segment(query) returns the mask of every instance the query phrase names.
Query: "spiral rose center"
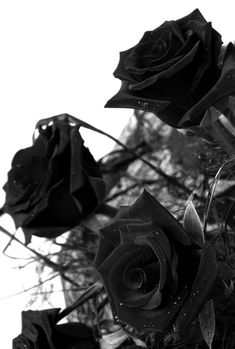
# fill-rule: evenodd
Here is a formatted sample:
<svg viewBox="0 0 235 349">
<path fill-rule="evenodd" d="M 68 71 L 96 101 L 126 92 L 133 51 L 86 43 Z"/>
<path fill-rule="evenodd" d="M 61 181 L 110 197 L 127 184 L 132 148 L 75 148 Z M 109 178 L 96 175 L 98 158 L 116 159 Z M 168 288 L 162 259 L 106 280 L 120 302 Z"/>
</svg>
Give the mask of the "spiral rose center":
<svg viewBox="0 0 235 349">
<path fill-rule="evenodd" d="M 164 53 L 167 48 L 167 45 L 165 41 L 161 39 L 158 39 L 160 40 L 156 40 L 158 41 L 153 45 L 152 52 L 155 53 L 161 54 L 163 51 Z"/>
<path fill-rule="evenodd" d="M 142 286 L 146 281 L 146 276 L 145 272 L 142 269 L 138 268 L 134 268 L 136 269 L 133 269 L 129 272 L 127 277 L 129 286 L 132 289 L 138 289 L 142 287 Z"/>
</svg>

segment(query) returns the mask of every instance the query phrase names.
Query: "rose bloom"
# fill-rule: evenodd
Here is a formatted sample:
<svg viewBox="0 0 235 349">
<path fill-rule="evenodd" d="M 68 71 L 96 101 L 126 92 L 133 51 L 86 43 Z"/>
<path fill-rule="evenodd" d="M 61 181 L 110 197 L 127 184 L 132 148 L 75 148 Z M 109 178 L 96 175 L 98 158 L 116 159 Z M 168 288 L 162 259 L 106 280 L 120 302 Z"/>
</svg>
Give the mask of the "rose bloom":
<svg viewBox="0 0 235 349">
<path fill-rule="evenodd" d="M 6 194 L 6 198 L 4 207 L 4 211 L 13 217 L 16 227 L 22 227 L 26 238 L 26 242 L 29 242 L 32 234 L 43 237 L 52 238 L 58 236 L 76 225 L 90 214 L 99 206 L 105 195 L 105 184 L 102 178 L 98 165 L 89 150 L 84 146 L 84 142 L 79 132 L 79 126 L 76 122 L 76 119 L 66 114 L 63 114 L 47 119 L 40 120 L 36 126 L 38 136 L 34 138 L 33 145 L 28 148 L 20 150 L 15 154 L 12 163 L 12 167 L 8 174 L 8 180 L 4 187 Z"/>
<path fill-rule="evenodd" d="M 206 21 L 198 9 L 188 15 L 175 21 L 167 21 L 154 30 L 146 32 L 138 44 L 131 48 L 120 53 L 120 61 L 113 75 L 123 81 L 118 93 L 106 103 L 106 107 L 139 109 L 154 113 L 166 123 L 174 127 L 180 128 L 199 125 L 207 109 L 213 106 L 221 112 L 225 111 L 228 98 L 235 93 L 235 47 L 230 43 L 227 48 L 222 63 L 220 55 L 222 42 L 220 34 L 212 28 L 211 23 Z"/>
<path fill-rule="evenodd" d="M 81 323 L 74 323 L 56 324 L 60 309 L 56 308 L 39 311 L 22 311 L 22 333 L 13 340 L 13 349 L 71 349 L 75 348 L 84 349 L 94 349 L 99 347 L 92 331 L 89 327 Z"/>
<path fill-rule="evenodd" d="M 145 190 L 142 195 L 130 206 L 121 207 L 113 223 L 100 231 L 100 239 L 97 254 L 94 263 L 103 280 L 109 298 L 115 321 L 126 323 L 133 326 L 138 332 L 146 329 L 155 330 L 163 333 L 174 330 L 180 337 L 199 313 L 207 300 L 211 297 L 213 287 L 218 275 L 218 266 L 214 248 L 208 243 L 201 247 L 197 245 L 190 231 L 186 231 L 172 215 L 152 196 Z"/>
</svg>

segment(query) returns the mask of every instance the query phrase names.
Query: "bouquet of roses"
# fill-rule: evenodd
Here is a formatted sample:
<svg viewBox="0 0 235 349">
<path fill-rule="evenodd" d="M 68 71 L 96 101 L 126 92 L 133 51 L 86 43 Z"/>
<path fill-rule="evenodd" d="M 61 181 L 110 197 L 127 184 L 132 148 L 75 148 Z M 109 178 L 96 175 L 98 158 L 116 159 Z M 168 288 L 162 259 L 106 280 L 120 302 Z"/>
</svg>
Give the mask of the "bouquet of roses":
<svg viewBox="0 0 235 349">
<path fill-rule="evenodd" d="M 113 75 L 122 81 L 119 92 L 107 102 L 106 107 L 135 109 L 134 115 L 121 137 L 117 139 L 73 116 L 64 114 L 41 120 L 36 125 L 32 146 L 18 151 L 13 158 L 5 188 L 6 198 L 0 214 L 11 214 L 16 228 L 22 228 L 27 249 L 34 235 L 50 239 L 61 248 L 55 258 L 33 250 L 39 262 L 59 272 L 63 285 L 67 287 L 65 293 L 67 308 L 62 311 L 58 308 L 34 311 L 30 310 L 22 312 L 22 334 L 13 340 L 13 348 L 57 349 L 64 348 L 235 348 L 234 278 L 235 274 L 235 192 L 234 188 L 235 130 L 234 120 L 235 106 L 235 46 L 231 43 L 223 47 L 220 34 L 205 19 L 198 9 L 177 21 L 167 21 L 153 31 L 146 32 L 138 44 L 120 54 L 120 61 Z M 113 151 L 96 162 L 80 135 L 80 128 L 86 128 L 113 139 L 117 144 Z M 63 243 L 59 244 L 58 237 L 67 232 Z M 4 227 L 0 230 L 17 241 Z M 68 323 L 58 323 L 67 316 Z"/>
</svg>

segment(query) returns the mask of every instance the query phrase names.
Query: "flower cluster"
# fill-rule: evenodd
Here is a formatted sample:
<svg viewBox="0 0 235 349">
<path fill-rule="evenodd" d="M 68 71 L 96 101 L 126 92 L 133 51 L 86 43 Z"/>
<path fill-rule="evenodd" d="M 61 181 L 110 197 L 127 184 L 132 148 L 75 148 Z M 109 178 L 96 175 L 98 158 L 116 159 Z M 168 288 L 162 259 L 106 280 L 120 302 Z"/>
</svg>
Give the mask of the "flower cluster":
<svg viewBox="0 0 235 349">
<path fill-rule="evenodd" d="M 18 151 L 13 158 L 7 182 L 4 186 L 6 198 L 0 213 L 8 213 L 13 218 L 16 229 L 20 227 L 24 232 L 26 246 L 33 236 L 55 238 L 79 225 L 86 228 L 86 238 L 94 232 L 96 243 L 93 264 L 96 280 L 100 277 L 111 307 L 114 323 L 120 325 L 123 331 L 129 324 L 131 336 L 139 332 L 142 341 L 159 336 L 164 342 L 182 339 L 191 326 L 200 324 L 203 335 L 210 347 L 214 329 L 214 313 L 212 300 L 217 296 L 217 285 L 221 286 L 221 274 L 225 285 L 226 277 L 230 282 L 235 272 L 219 260 L 218 255 L 231 266 L 235 259 L 229 259 L 231 250 L 228 244 L 228 227 L 234 229 L 234 190 L 226 194 L 227 204 L 220 210 L 223 214 L 220 224 L 226 251 L 225 255 L 217 252 L 212 238 L 206 232 L 210 206 L 215 187 L 208 193 L 212 196 L 201 196 L 193 190 L 204 212 L 204 230 L 192 202 L 187 202 L 191 190 L 175 177 L 167 174 L 143 157 L 139 144 L 130 149 L 119 141 L 126 153 L 121 159 L 121 152 L 115 152 L 114 172 L 124 171 L 133 159 L 141 160 L 153 170 L 165 180 L 187 194 L 183 208 L 187 207 L 183 218 L 176 219 L 157 199 L 146 190 L 139 192 L 132 204 L 116 208 L 107 205 L 112 186 L 107 178 L 110 171 L 107 163 L 97 162 L 86 147 L 80 133 L 80 127 L 87 127 L 102 134 L 108 135 L 67 113 L 38 121 L 36 127 L 32 146 Z M 219 34 L 197 9 L 188 15 L 175 21 L 167 21 L 153 31 L 146 32 L 138 44 L 120 54 L 120 61 L 113 75 L 122 81 L 120 91 L 106 103 L 107 107 L 139 109 L 156 114 L 164 123 L 176 128 L 189 129 L 206 138 L 214 145 L 218 143 L 228 155 L 235 155 L 234 143 L 235 130 L 233 126 L 235 105 L 235 47 L 231 42 L 224 48 Z M 22 313 L 22 334 L 13 340 L 13 349 L 61 349 L 106 347 L 98 339 L 99 335 L 87 324 L 81 322 L 60 324 L 60 308 L 40 311 L 27 311 Z M 101 220 L 101 230 L 97 216 L 88 229 L 85 223 L 98 212 L 109 218 Z M 101 297 L 103 301 L 96 311 L 97 319 L 107 299 Z M 224 196 L 220 194 L 215 205 L 221 209 Z M 115 337 L 113 348 L 121 347 L 122 342 Z M 63 270 L 68 270 L 69 262 Z M 49 260 L 49 264 L 57 265 Z M 125 332 L 123 338 L 128 338 Z"/>
</svg>

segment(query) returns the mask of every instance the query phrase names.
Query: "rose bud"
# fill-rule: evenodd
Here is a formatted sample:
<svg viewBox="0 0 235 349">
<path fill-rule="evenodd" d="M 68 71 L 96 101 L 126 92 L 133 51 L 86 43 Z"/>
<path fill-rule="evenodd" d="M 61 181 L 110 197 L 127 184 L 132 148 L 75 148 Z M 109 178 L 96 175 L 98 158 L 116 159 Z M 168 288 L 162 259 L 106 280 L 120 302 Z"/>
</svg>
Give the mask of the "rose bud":
<svg viewBox="0 0 235 349">
<path fill-rule="evenodd" d="M 170 331 L 174 331 L 180 337 L 200 312 L 206 302 L 211 296 L 213 287 L 218 275 L 218 266 L 214 248 L 201 237 L 196 238 L 196 230 L 186 231 L 174 217 L 152 196 L 145 190 L 142 195 L 130 206 L 121 206 L 113 223 L 100 231 L 99 245 L 94 263 L 103 280 L 110 302 L 115 322 L 122 322 L 133 326 L 137 331 L 154 330 L 164 334 Z"/>
<path fill-rule="evenodd" d="M 75 348 L 86 349 L 94 349 L 99 347 L 93 333 L 92 329 L 82 323 L 74 323 L 56 324 L 57 319 L 60 309 L 55 308 L 39 311 L 22 311 L 22 333 L 13 340 L 13 349 L 71 349 Z"/>
<path fill-rule="evenodd" d="M 232 44 L 228 44 L 222 69 L 220 65 L 220 54 L 222 42 L 220 34 L 212 28 L 211 23 L 206 21 L 198 9 L 188 15 L 175 21 L 167 21 L 154 30 L 146 32 L 138 44 L 131 48 L 120 53 L 119 63 L 113 75 L 123 82 L 118 93 L 106 103 L 106 107 L 139 109 L 154 113 L 166 123 L 173 127 L 180 128 L 199 125 L 207 109 L 213 105 L 222 112 L 226 106 L 226 99 L 235 92 L 235 50 Z"/>
<path fill-rule="evenodd" d="M 21 227 L 25 233 L 26 242 L 29 242 L 32 234 L 42 237 L 53 238 L 67 231 L 76 225 L 93 212 L 100 204 L 105 194 L 105 184 L 102 178 L 98 165 L 88 149 L 84 146 L 84 142 L 79 132 L 79 125 L 74 118 L 66 114 L 64 114 L 47 119 L 40 120 L 36 126 L 38 137 L 35 137 L 32 146 L 18 151 L 15 155 L 12 162 L 12 167 L 8 174 L 8 180 L 4 187 L 6 194 L 6 198 L 4 207 L 4 211 L 12 216 L 15 223 L 16 228 Z"/>
</svg>

